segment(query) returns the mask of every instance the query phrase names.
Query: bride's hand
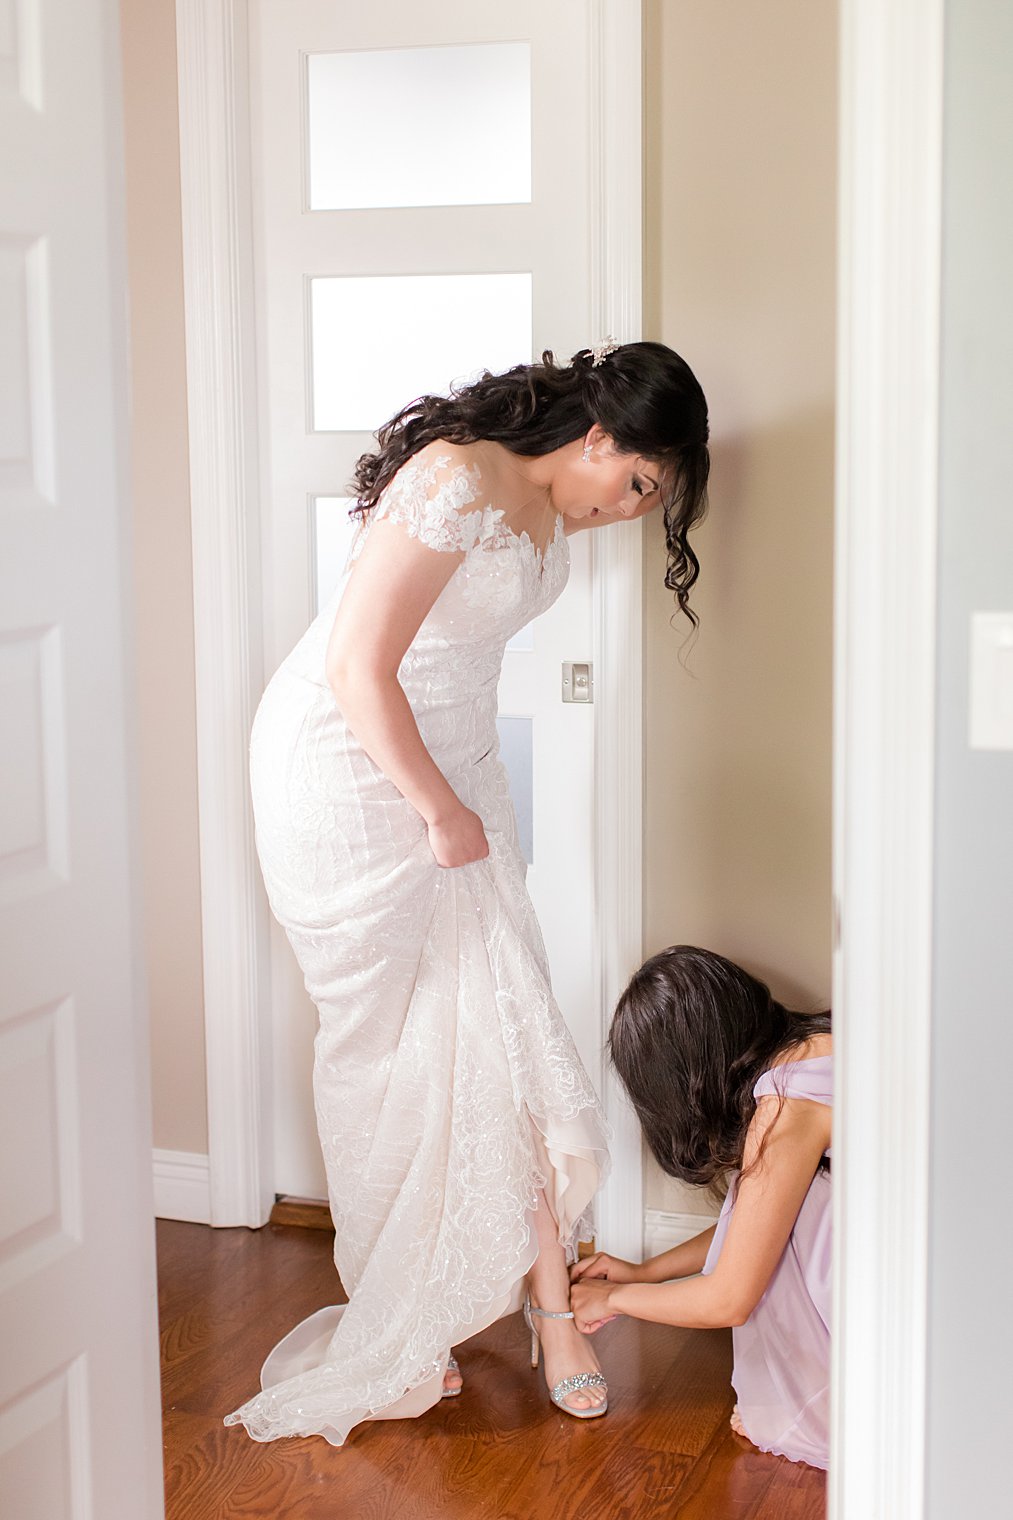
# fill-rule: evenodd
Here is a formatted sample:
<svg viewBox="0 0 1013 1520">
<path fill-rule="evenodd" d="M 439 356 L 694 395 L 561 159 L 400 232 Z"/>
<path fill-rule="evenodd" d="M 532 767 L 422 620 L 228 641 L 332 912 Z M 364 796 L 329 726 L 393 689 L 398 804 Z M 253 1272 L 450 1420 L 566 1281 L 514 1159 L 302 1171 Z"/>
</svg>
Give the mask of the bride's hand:
<svg viewBox="0 0 1013 1520">
<path fill-rule="evenodd" d="M 573 1264 L 570 1269 L 571 1283 L 582 1280 L 604 1278 L 611 1283 L 630 1283 L 636 1281 L 638 1268 L 634 1264 L 603 1252 L 598 1252 Z"/>
<path fill-rule="evenodd" d="M 442 867 L 458 867 L 485 858 L 489 855 L 489 846 L 482 821 L 479 815 L 462 804 L 455 811 L 448 815 L 432 821 L 427 825 L 429 842 L 437 862 Z"/>
</svg>

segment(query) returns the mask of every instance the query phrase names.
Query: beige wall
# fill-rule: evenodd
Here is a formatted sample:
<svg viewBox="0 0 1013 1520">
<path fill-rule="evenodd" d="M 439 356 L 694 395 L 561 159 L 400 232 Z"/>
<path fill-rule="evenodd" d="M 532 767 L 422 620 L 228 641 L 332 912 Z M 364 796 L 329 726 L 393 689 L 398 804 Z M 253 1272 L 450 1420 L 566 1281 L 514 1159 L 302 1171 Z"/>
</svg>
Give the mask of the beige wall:
<svg viewBox="0 0 1013 1520">
<path fill-rule="evenodd" d="M 132 427 L 139 738 L 145 945 L 149 978 L 155 1147 L 203 1153 L 207 1148 L 196 782 L 194 669 L 183 314 L 174 0 L 122 0 L 131 352 Z"/>
<path fill-rule="evenodd" d="M 710 515 L 694 539 L 703 570 L 693 598 L 702 623 L 699 639 L 680 667 L 681 630 L 668 624 L 673 604 L 661 581 L 664 558 L 660 522 L 648 520 L 645 545 L 646 787 L 645 954 L 675 942 L 698 943 L 738 960 L 798 1007 L 827 1006 L 830 978 L 830 795 L 834 317 L 836 6 L 826 0 L 769 0 L 763 6 L 707 0 L 646 0 L 646 336 L 663 340 L 687 357 L 709 396 L 713 447 Z M 653 1208 L 709 1212 L 709 1199 L 673 1183 L 650 1161 L 646 1202 Z"/>
</svg>

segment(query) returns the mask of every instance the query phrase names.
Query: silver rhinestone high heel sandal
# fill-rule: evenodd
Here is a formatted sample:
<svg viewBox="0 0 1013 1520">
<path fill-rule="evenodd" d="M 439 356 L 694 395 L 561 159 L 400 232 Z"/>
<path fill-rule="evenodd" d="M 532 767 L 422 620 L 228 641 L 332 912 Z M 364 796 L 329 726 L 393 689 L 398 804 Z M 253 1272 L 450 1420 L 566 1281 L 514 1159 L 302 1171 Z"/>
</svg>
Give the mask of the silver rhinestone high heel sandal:
<svg viewBox="0 0 1013 1520">
<path fill-rule="evenodd" d="M 590 1373 L 584 1372 L 560 1379 L 550 1391 L 550 1397 L 555 1404 L 566 1413 L 580 1419 L 596 1418 L 605 1414 L 608 1407 L 606 1378 L 599 1372 Z M 532 1316 L 550 1319 L 574 1319 L 573 1311 L 546 1311 L 532 1305 L 528 1294 L 523 1307 L 524 1318 L 531 1335 L 531 1367 L 537 1369 L 541 1347 L 539 1334 L 532 1320 Z M 601 1404 L 582 1409 L 574 1408 L 565 1402 L 567 1394 L 590 1388 L 601 1388 L 606 1395 Z"/>
<path fill-rule="evenodd" d="M 449 1389 L 444 1387 L 441 1398 L 449 1398 L 459 1396 L 463 1390 L 463 1379 L 462 1383 L 459 1387 Z M 448 1359 L 447 1367 L 446 1371 L 460 1373 L 460 1367 L 455 1357 L 451 1354 Z"/>
</svg>

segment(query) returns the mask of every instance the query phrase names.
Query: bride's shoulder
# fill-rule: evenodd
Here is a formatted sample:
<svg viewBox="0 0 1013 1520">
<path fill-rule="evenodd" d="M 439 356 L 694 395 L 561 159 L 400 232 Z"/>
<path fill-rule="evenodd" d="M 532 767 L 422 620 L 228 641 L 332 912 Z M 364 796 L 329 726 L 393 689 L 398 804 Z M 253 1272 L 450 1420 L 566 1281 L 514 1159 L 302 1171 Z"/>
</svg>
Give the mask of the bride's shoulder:
<svg viewBox="0 0 1013 1520">
<path fill-rule="evenodd" d="M 476 475 L 480 473 L 480 460 L 478 444 L 470 442 L 460 443 L 439 437 L 430 440 L 419 448 L 406 462 L 441 471 L 465 468 Z"/>
<path fill-rule="evenodd" d="M 428 441 L 401 462 L 389 483 L 390 492 L 397 498 L 407 493 L 413 496 L 437 496 L 442 500 L 449 495 L 460 504 L 476 501 L 485 492 L 486 480 L 473 444 L 463 444 L 436 437 Z"/>
</svg>

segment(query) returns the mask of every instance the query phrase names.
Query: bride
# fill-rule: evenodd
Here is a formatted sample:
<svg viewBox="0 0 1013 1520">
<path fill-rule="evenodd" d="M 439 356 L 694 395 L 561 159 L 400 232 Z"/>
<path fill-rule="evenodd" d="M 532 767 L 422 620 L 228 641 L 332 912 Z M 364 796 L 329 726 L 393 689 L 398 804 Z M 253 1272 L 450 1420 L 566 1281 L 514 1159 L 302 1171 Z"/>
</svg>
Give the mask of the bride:
<svg viewBox="0 0 1013 1520">
<path fill-rule="evenodd" d="M 524 1300 L 534 1362 L 541 1350 L 550 1397 L 566 1413 L 585 1419 L 605 1414 L 608 1390 L 595 1354 L 570 1315 L 567 1262 L 591 1230 L 588 1209 L 608 1165 L 605 1117 L 555 1002 L 497 741 L 497 683 L 506 642 L 559 595 L 567 580 L 569 533 L 663 510 L 668 551 L 665 580 L 685 614 L 699 564 L 686 536 L 704 512 L 708 466 L 706 401 L 688 365 L 665 344 L 606 341 L 559 366 L 551 354 L 439 396 L 421 396 L 387 423 L 355 469 L 358 527 L 340 583 L 265 689 L 251 730 L 250 769 L 258 853 L 272 911 L 285 929 L 320 1017 L 314 1047 L 314 1103 L 335 1230 L 335 1265 L 350 1302 L 320 1309 L 289 1332 L 263 1363 L 260 1392 L 224 1418 L 259 1440 L 316 1434 L 339 1446 L 361 1420 L 417 1415 L 463 1387 L 453 1348 Z"/>
</svg>

